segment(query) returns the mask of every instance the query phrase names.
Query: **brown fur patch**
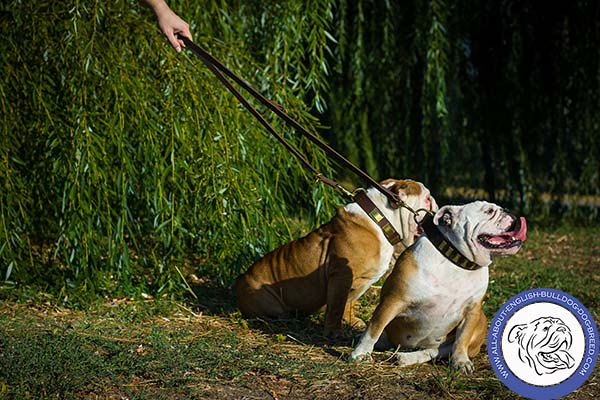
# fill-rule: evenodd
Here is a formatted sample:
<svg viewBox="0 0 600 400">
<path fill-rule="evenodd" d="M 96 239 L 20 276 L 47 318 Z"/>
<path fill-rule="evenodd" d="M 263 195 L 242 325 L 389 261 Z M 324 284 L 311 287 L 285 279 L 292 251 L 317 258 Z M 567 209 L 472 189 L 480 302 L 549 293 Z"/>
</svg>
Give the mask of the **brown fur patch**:
<svg viewBox="0 0 600 400">
<path fill-rule="evenodd" d="M 380 183 L 384 186 L 390 183 L 394 184 L 388 189 L 394 193 L 398 193 L 401 189 L 406 195 L 420 195 L 422 192 L 422 186 L 418 182 L 408 179 L 402 180 L 386 179 Z"/>
</svg>

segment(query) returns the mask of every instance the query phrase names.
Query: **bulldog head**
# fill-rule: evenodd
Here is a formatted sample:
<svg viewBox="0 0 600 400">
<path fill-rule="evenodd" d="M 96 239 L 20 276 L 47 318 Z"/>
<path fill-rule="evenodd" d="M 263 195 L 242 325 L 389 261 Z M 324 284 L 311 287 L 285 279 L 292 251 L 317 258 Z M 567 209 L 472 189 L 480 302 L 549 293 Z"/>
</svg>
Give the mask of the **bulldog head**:
<svg viewBox="0 0 600 400">
<path fill-rule="evenodd" d="M 434 218 L 434 222 L 445 237 L 459 250 L 466 256 L 479 265 L 488 266 L 495 256 L 508 255 L 517 253 L 526 239 L 526 221 L 524 217 L 518 218 L 508 211 L 495 204 L 482 201 L 477 201 L 461 206 L 445 206 L 439 209 Z"/>
<path fill-rule="evenodd" d="M 397 195 L 399 199 L 414 210 L 424 209 L 434 211 L 438 211 L 438 205 L 428 189 L 422 183 L 408 179 L 403 180 L 391 179 L 387 179 L 379 183 L 384 187 Z M 392 222 L 398 231 L 402 238 L 402 243 L 406 248 L 414 243 L 419 234 L 417 222 L 415 220 L 412 213 L 405 208 L 401 207 L 397 209 L 399 221 Z M 422 218 L 424 214 L 421 212 L 418 217 Z"/>
<path fill-rule="evenodd" d="M 527 324 L 522 324 L 516 325 L 510 330 L 508 338 L 509 343 L 516 343 L 519 347 L 519 355 L 520 359 L 534 369 L 538 375 L 546 374 L 550 374 L 558 370 L 572 368 L 575 364 L 574 358 L 569 353 L 572 343 L 572 336 L 569 328 L 560 318 L 545 317 L 541 317 Z"/>
</svg>

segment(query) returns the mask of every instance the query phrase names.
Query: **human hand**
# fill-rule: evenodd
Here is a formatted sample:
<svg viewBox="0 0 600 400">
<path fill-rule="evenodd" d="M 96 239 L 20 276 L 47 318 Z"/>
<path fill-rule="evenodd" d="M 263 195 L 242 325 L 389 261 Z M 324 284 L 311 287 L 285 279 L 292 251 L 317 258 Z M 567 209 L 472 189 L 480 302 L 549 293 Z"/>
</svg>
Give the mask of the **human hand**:
<svg viewBox="0 0 600 400">
<path fill-rule="evenodd" d="M 177 33 L 192 40 L 192 36 L 190 32 L 188 23 L 186 22 L 170 9 L 164 0 L 141 0 L 152 8 L 156 15 L 159 27 L 163 33 L 167 38 L 174 49 L 179 53 L 181 50 L 182 46 L 185 47 L 183 40 L 177 38 Z"/>
</svg>

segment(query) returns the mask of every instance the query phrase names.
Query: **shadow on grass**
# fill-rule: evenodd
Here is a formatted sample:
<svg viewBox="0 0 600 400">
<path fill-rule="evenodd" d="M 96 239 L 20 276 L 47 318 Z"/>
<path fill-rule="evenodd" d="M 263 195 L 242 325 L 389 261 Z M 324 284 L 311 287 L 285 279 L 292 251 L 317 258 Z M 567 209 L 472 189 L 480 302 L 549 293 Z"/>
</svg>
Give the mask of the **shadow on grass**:
<svg viewBox="0 0 600 400">
<path fill-rule="evenodd" d="M 237 309 L 236 307 L 234 295 L 230 287 L 226 287 L 216 281 L 207 279 L 198 279 L 190 286 L 196 298 L 191 301 L 191 306 L 195 311 L 210 315 L 226 315 L 234 313 Z"/>
<path fill-rule="evenodd" d="M 275 336 L 276 340 L 289 340 L 302 345 L 309 345 L 321 347 L 334 346 L 352 346 L 362 332 L 348 326 L 344 326 L 344 333 L 342 337 L 332 338 L 325 337 L 323 333 L 324 329 L 321 312 L 311 315 L 305 315 L 299 314 L 276 318 L 255 318 L 247 319 L 243 318 L 237 307 L 234 293 L 230 287 L 225 287 L 215 281 L 207 280 L 195 282 L 191 287 L 197 298 L 190 304 L 195 312 L 216 316 L 224 316 L 236 319 L 245 327 L 261 331 L 266 334 Z M 328 349 L 334 357 L 341 357 L 341 353 L 332 349 Z"/>
</svg>

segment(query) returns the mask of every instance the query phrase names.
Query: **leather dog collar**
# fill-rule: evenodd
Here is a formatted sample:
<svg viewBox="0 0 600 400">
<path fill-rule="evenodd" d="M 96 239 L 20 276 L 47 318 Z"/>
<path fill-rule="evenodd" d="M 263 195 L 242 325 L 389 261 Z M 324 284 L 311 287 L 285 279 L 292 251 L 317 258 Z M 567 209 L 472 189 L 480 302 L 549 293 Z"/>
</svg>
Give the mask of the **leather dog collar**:
<svg viewBox="0 0 600 400">
<path fill-rule="evenodd" d="M 421 222 L 421 226 L 426 235 L 427 239 L 450 261 L 459 267 L 471 271 L 479 269 L 481 266 L 465 257 L 455 246 L 448 241 L 433 222 L 433 216 L 427 213 Z"/>
<path fill-rule="evenodd" d="M 364 190 L 360 190 L 354 193 L 354 200 L 367 214 L 382 230 L 385 236 L 392 246 L 393 246 L 400 242 L 401 238 L 399 234 L 388 219 L 382 213 L 368 196 Z"/>
</svg>

